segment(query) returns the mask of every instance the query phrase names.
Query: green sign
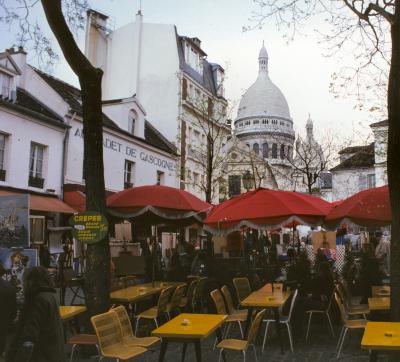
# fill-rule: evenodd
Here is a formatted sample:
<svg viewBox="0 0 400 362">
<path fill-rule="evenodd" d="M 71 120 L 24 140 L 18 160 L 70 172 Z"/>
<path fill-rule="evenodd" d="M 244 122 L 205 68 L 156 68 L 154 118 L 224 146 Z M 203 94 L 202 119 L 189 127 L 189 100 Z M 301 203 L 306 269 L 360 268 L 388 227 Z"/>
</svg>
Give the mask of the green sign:
<svg viewBox="0 0 400 362">
<path fill-rule="evenodd" d="M 100 241 L 107 235 L 108 229 L 108 222 L 105 216 L 97 212 L 89 211 L 84 212 L 73 215 L 69 220 L 69 224 L 73 227 L 73 234 L 75 239 L 81 242 L 90 244 L 95 243 Z"/>
</svg>

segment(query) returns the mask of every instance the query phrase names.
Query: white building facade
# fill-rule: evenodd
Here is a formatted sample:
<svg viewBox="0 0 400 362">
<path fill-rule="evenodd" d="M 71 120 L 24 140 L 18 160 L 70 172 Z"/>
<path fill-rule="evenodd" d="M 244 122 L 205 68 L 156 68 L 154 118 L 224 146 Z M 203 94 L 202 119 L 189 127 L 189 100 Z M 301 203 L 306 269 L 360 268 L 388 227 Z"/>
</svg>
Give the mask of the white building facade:
<svg viewBox="0 0 400 362">
<path fill-rule="evenodd" d="M 0 54 L 0 71 L 2 84 L 11 84 L 6 96 L 6 86 L 2 87 L 4 95 L 0 99 L 0 187 L 56 196 L 61 199 L 65 190 L 69 191 L 74 190 L 84 191 L 83 146 L 83 128 L 80 90 L 68 84 L 26 64 L 26 54 L 23 50 L 17 51 L 9 50 Z M 135 97 L 104 102 L 103 119 L 103 135 L 105 183 L 107 192 L 114 192 L 135 186 L 159 184 L 178 188 L 179 182 L 176 176 L 177 162 L 176 149 L 147 119 L 145 110 Z M 11 80 L 4 81 L 5 76 L 10 76 Z"/>
<path fill-rule="evenodd" d="M 104 70 L 103 83 L 103 100 L 126 99 L 134 95 L 146 111 L 155 126 L 176 146 L 180 159 L 177 175 L 180 181 L 180 187 L 189 191 L 204 199 L 205 195 L 201 185 L 206 176 L 204 165 L 194 151 L 192 145 L 201 145 L 203 156 L 207 145 L 205 123 L 212 119 L 215 125 L 223 129 L 223 137 L 228 137 L 231 132 L 225 118 L 227 102 L 224 97 L 223 86 L 224 71 L 222 67 L 207 61 L 199 39 L 179 36 L 174 25 L 145 23 L 140 12 L 136 15 L 135 21 L 115 30 L 108 29 L 108 17 L 90 9 L 88 13 L 85 48 L 85 53 L 93 64 Z M 201 112 L 199 104 L 208 108 L 208 112 Z M 216 187 L 215 199 L 218 199 L 218 187 Z"/>
</svg>

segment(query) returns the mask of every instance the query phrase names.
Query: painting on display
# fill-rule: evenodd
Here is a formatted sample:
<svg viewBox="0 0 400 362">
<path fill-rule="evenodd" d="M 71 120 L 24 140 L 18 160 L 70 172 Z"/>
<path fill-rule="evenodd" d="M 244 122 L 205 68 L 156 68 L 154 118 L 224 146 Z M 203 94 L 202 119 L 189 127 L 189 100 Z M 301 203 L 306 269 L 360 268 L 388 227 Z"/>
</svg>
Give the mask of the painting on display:
<svg viewBox="0 0 400 362">
<path fill-rule="evenodd" d="M 0 196 L 0 247 L 10 248 L 14 247 L 21 248 L 26 248 L 29 244 L 29 197 L 28 193 L 23 195 L 12 195 Z"/>
<path fill-rule="evenodd" d="M 22 286 L 22 280 L 25 269 L 33 267 L 38 266 L 38 256 L 37 249 L 32 249 L 0 248 L 0 262 L 9 273 L 12 282 L 16 287 L 21 288 Z"/>
</svg>

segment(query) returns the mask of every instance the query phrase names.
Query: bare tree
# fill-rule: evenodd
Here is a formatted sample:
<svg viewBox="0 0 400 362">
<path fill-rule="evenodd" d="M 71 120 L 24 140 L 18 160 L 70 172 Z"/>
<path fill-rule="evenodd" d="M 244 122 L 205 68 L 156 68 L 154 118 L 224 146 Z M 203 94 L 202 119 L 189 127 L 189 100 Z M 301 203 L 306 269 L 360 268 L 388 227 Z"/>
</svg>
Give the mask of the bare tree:
<svg viewBox="0 0 400 362">
<path fill-rule="evenodd" d="M 260 7 L 260 11 L 256 12 L 253 18 L 258 26 L 262 26 L 267 20 L 273 18 L 280 25 L 287 25 L 291 30 L 293 35 L 300 24 L 307 20 L 312 16 L 323 13 L 328 24 L 332 25 L 332 30 L 325 38 L 332 45 L 335 52 L 341 50 L 347 46 L 352 50 L 356 61 L 351 79 L 361 86 L 360 75 L 365 71 L 388 72 L 387 91 L 387 110 L 389 125 L 387 159 L 389 190 L 392 211 L 391 246 L 391 320 L 400 322 L 400 185 L 400 136 L 400 85 L 400 0 L 359 0 L 355 1 L 345 0 L 332 1 L 322 0 L 303 1 L 299 0 L 254 0 Z"/>
<path fill-rule="evenodd" d="M 201 189 L 205 196 L 206 201 L 211 203 L 216 193 L 219 189 L 221 179 L 224 175 L 223 165 L 226 157 L 226 147 L 228 139 L 231 134 L 231 127 L 228 121 L 227 101 L 221 96 L 214 96 L 199 91 L 192 94 L 186 94 L 186 112 L 190 112 L 191 116 L 191 126 L 194 134 L 192 142 L 188 146 L 188 157 L 190 157 L 195 161 L 196 169 L 192 171 L 204 176 L 193 180 L 193 184 Z"/>
<path fill-rule="evenodd" d="M 7 23 L 12 28 L 15 24 L 17 32 L 17 41 L 20 46 L 31 45 L 41 59 L 53 63 L 57 58 L 50 39 L 45 36 L 38 20 L 33 19 L 31 13 L 34 8 L 41 4 L 49 26 L 56 39 L 67 62 L 77 76 L 81 87 L 84 139 L 84 166 L 86 173 L 85 181 L 86 193 L 86 209 L 106 214 L 104 173 L 103 160 L 103 138 L 101 97 L 102 92 L 101 83 L 103 73 L 102 70 L 93 66 L 79 48 L 73 34 L 83 28 L 85 15 L 88 5 L 86 0 L 0 0 L 0 8 L 5 15 L 1 17 L 0 21 Z M 86 301 L 90 314 L 97 314 L 106 310 L 109 306 L 110 274 L 110 255 L 108 237 L 100 242 L 87 247 L 85 282 L 85 289 Z"/>
</svg>

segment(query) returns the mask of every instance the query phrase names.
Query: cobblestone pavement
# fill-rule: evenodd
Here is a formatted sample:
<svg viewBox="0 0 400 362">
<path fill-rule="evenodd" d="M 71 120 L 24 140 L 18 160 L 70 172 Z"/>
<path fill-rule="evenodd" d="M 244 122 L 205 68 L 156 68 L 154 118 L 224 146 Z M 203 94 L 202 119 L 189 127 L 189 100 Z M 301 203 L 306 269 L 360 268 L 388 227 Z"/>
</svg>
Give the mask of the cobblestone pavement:
<svg viewBox="0 0 400 362">
<path fill-rule="evenodd" d="M 335 350 L 340 330 L 339 324 L 335 328 L 335 337 L 330 336 L 325 321 L 320 322 L 316 319 L 312 326 L 311 334 L 308 342 L 305 341 L 305 334 L 301 336 L 294 336 L 294 354 L 290 350 L 287 333 L 284 331 L 283 335 L 285 348 L 285 353 L 281 355 L 278 340 L 270 328 L 269 337 L 264 353 L 261 353 L 261 347 L 264 328 L 261 330 L 256 343 L 257 347 L 258 361 L 279 362 L 322 362 L 333 361 L 348 362 L 352 361 L 357 362 L 367 362 L 369 359 L 368 351 L 362 350 L 360 346 L 362 335 L 362 331 L 349 331 L 343 347 L 342 356 L 336 360 Z M 218 350 L 213 351 L 214 336 L 211 336 L 202 341 L 202 360 L 207 362 L 212 361 L 218 361 Z M 166 362 L 177 362 L 181 357 L 182 344 L 169 344 L 165 359 Z M 154 352 L 149 352 L 139 358 L 134 360 L 138 362 L 147 362 L 158 361 L 159 351 L 159 345 Z M 227 362 L 238 362 L 243 360 L 242 354 L 233 352 L 227 352 Z M 196 361 L 194 347 L 189 345 L 187 349 L 185 361 Z M 253 351 L 249 350 L 246 360 L 248 362 L 256 361 Z M 85 362 L 94 361 L 93 357 L 89 358 L 73 359 L 76 361 Z M 388 361 L 388 356 L 383 354 L 379 356 L 379 361 Z M 229 337 L 240 337 L 232 332 Z M 112 361 L 105 358 L 103 361 Z"/>
</svg>

